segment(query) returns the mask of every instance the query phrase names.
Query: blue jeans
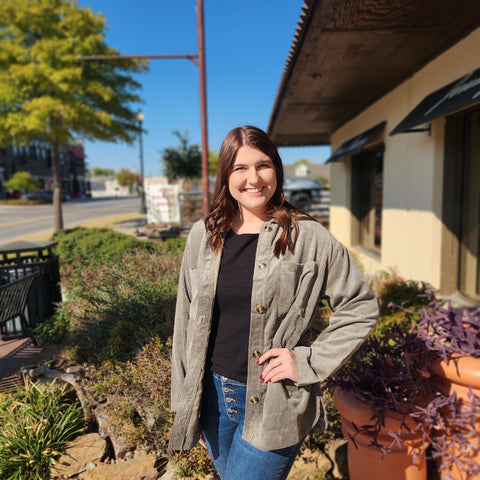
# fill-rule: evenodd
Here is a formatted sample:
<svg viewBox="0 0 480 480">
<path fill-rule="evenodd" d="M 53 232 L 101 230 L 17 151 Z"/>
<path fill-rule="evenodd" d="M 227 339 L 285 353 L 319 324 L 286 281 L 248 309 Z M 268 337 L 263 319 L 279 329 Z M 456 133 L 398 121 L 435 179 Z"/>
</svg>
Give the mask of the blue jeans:
<svg viewBox="0 0 480 480">
<path fill-rule="evenodd" d="M 302 443 L 278 450 L 268 451 L 261 451 L 242 439 L 243 425 L 245 416 L 246 384 L 207 371 L 205 374 L 201 416 L 202 429 L 204 438 L 216 469 L 222 480 L 282 480 L 286 479 Z"/>
</svg>

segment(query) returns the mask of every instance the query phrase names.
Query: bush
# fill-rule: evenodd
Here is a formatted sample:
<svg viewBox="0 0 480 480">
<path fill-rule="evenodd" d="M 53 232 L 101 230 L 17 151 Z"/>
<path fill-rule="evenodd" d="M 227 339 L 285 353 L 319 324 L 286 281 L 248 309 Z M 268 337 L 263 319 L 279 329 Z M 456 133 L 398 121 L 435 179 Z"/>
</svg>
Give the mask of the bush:
<svg viewBox="0 0 480 480">
<path fill-rule="evenodd" d="M 173 415 L 169 408 L 170 404 L 171 339 L 163 340 L 156 338 L 144 346 L 133 360 L 125 362 L 106 362 L 97 368 L 92 368 L 89 373 L 91 393 L 101 402 L 108 397 L 116 397 L 115 415 L 124 435 L 139 448 L 146 450 L 154 448 L 158 452 L 166 452 L 170 432 L 173 424 Z M 180 478 L 195 478 L 216 472 L 207 451 L 199 446 L 191 450 L 180 453 L 168 452 L 169 457 L 176 465 Z"/>
<path fill-rule="evenodd" d="M 43 386 L 39 384 L 31 383 L 14 393 L 2 395 L 0 401 L 0 478 L 12 480 L 41 480 L 50 478 L 49 470 L 68 442 L 74 439 L 83 429 L 83 410 L 71 401 L 66 394 L 66 388 L 61 389 L 55 385 Z"/>
<path fill-rule="evenodd" d="M 140 250 L 134 253 L 124 253 L 120 261 L 96 267 L 84 267 L 83 271 L 74 271 L 67 285 L 68 294 L 66 299 L 59 307 L 58 319 L 68 318 L 69 329 L 65 339 L 71 355 L 79 362 L 88 361 L 94 363 L 111 360 L 116 361 L 128 360 L 153 338 L 157 336 L 164 339 L 172 334 L 176 299 L 176 292 L 181 256 L 166 255 Z"/>
<path fill-rule="evenodd" d="M 425 282 L 410 280 L 406 280 L 399 276 L 393 273 L 383 272 L 376 281 L 374 286 L 374 290 L 377 296 L 381 310 L 386 311 L 390 311 L 394 309 L 393 305 L 404 308 L 414 310 L 419 310 L 428 304 L 431 300 L 434 293 L 433 287 Z"/>
<path fill-rule="evenodd" d="M 183 254 L 187 238 L 183 237 L 175 237 L 173 238 L 167 238 L 164 243 L 164 247 L 163 248 L 166 254 L 179 255 Z"/>
<path fill-rule="evenodd" d="M 420 312 L 434 297 L 434 289 L 428 283 L 411 280 L 405 280 L 401 277 L 393 273 L 384 272 L 374 281 L 373 289 L 378 299 L 380 310 L 380 319 L 374 331 L 374 335 L 380 340 L 386 336 L 393 328 L 400 327 L 400 329 L 407 332 L 411 332 L 415 321 L 419 319 Z"/>
<path fill-rule="evenodd" d="M 62 310 L 63 309 L 57 309 L 54 314 L 43 322 L 40 323 L 35 327 L 34 332 L 37 338 L 42 344 L 59 343 L 65 338 L 70 326 L 70 322 L 68 318 Z"/>
<path fill-rule="evenodd" d="M 123 434 L 127 436 L 133 437 L 136 445 L 148 449 L 155 447 L 158 452 L 166 449 L 167 437 L 173 421 L 172 414 L 169 409 L 170 399 L 170 372 L 171 342 L 156 338 L 144 346 L 131 361 L 123 362 L 106 362 L 97 368 L 92 368 L 89 373 L 91 393 L 102 402 L 108 397 L 114 396 L 118 398 L 117 404 L 122 406 L 115 413 L 121 425 Z"/>
<path fill-rule="evenodd" d="M 157 244 L 149 241 L 139 240 L 132 236 L 104 228 L 94 228 L 90 229 L 79 227 L 78 228 L 62 230 L 53 236 L 52 240 L 57 241 L 58 245 L 55 247 L 55 251 L 59 256 L 62 263 L 71 265 L 72 267 L 99 266 L 109 263 L 121 261 L 122 255 L 128 252 L 134 252 L 140 250 L 150 252 L 161 252 L 161 247 Z"/>
</svg>

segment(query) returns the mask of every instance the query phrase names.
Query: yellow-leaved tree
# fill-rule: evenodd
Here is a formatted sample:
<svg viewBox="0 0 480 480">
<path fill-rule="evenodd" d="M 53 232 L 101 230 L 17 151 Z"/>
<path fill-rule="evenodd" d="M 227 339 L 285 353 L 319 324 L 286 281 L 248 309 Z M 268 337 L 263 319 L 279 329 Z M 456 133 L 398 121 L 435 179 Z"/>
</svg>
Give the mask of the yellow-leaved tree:
<svg viewBox="0 0 480 480">
<path fill-rule="evenodd" d="M 132 75 L 147 70 L 147 62 L 129 59 L 85 61 L 80 60 L 79 56 L 104 55 L 119 55 L 118 51 L 108 46 L 105 41 L 105 18 L 100 14 L 95 14 L 91 8 L 80 8 L 74 0 L 0 0 L 0 145 L 25 144 L 34 136 L 42 137 L 51 144 L 54 191 L 54 232 L 62 229 L 60 149 L 77 137 L 88 140 L 119 141 L 131 143 L 138 137 L 139 127 L 134 104 L 142 101 L 136 93 L 141 86 Z"/>
</svg>

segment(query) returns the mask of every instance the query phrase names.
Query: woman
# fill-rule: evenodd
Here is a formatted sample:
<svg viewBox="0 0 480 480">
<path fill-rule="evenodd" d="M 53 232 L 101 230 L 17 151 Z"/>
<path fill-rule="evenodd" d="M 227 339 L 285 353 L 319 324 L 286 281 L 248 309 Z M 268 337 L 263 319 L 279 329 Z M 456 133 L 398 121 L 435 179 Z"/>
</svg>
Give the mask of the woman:
<svg viewBox="0 0 480 480">
<path fill-rule="evenodd" d="M 304 438 L 311 431 L 324 431 L 326 424 L 320 384 L 344 364 L 365 339 L 376 323 L 378 312 L 377 302 L 359 269 L 343 246 L 330 235 L 322 225 L 284 200 L 283 193 L 283 168 L 277 149 L 264 131 L 254 127 L 234 128 L 226 137 L 220 150 L 216 185 L 211 212 L 204 222 L 197 222 L 192 228 L 186 246 L 179 281 L 172 359 L 172 409 L 176 414 L 170 440 L 170 449 L 189 449 L 199 442 L 207 448 L 222 480 L 274 480 L 286 478 Z M 320 300 L 326 298 L 334 312 L 327 326 L 313 342 L 308 341 L 309 327 Z"/>
</svg>

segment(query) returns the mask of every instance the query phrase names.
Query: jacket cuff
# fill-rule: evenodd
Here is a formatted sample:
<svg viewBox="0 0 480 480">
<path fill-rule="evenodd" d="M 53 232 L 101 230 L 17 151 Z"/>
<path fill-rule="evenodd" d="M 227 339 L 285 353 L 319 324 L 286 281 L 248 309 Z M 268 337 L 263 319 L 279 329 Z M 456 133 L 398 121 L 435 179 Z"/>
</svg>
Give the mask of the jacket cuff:
<svg viewBox="0 0 480 480">
<path fill-rule="evenodd" d="M 307 386 L 324 380 L 318 376 L 316 371 L 312 367 L 310 361 L 312 351 L 311 347 L 303 347 L 295 347 L 293 350 L 295 354 L 298 376 L 298 381 L 294 384 L 299 387 Z"/>
</svg>

